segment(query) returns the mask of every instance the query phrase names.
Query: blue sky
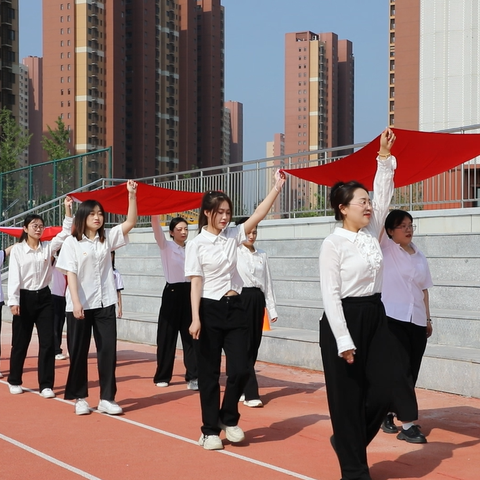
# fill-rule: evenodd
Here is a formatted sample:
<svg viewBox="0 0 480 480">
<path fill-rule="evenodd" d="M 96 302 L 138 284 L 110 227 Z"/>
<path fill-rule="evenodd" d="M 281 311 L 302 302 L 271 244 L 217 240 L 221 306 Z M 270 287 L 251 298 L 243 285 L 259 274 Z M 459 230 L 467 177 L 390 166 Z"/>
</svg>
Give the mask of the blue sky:
<svg viewBox="0 0 480 480">
<path fill-rule="evenodd" d="M 273 139 L 273 135 L 284 130 L 283 120 L 284 98 L 284 35 L 289 32 L 310 30 L 317 33 L 334 31 L 342 39 L 352 40 L 355 59 L 355 143 L 370 141 L 385 127 L 387 120 L 388 42 L 388 0 L 222 0 L 226 13 L 226 63 L 225 100 L 240 101 L 244 106 L 244 160 L 263 158 L 265 154 L 265 143 Z M 20 0 L 20 57 L 31 55 L 41 56 L 41 0 Z"/>
</svg>

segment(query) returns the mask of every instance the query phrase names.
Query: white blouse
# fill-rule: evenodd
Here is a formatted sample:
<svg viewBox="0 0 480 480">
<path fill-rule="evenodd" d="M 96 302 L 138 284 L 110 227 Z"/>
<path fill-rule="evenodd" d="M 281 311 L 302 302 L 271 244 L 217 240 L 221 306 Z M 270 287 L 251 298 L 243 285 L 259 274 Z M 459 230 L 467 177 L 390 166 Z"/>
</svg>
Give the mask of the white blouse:
<svg viewBox="0 0 480 480">
<path fill-rule="evenodd" d="M 246 240 L 244 223 L 234 227 L 226 227 L 218 236 L 208 232 L 205 226 L 195 238 L 187 243 L 186 247 L 185 270 L 185 277 L 199 276 L 203 278 L 201 297 L 218 300 L 228 292 L 232 290 L 240 294 L 243 286 L 243 281 L 237 270 L 237 247 Z"/>
<path fill-rule="evenodd" d="M 384 274 L 382 292 L 382 299 L 388 316 L 400 321 L 410 322 L 422 327 L 426 326 L 427 313 L 424 298 L 424 290 L 431 288 L 433 284 L 428 264 L 426 258 L 413 243 L 410 244 L 415 251 L 412 255 L 407 252 L 384 233 L 381 243 L 384 260 Z"/>
<path fill-rule="evenodd" d="M 254 252 L 252 252 L 243 244 L 238 247 L 237 269 L 244 283 L 244 287 L 254 287 L 258 288 L 264 293 L 267 310 L 270 320 L 278 317 L 276 310 L 275 299 L 270 271 L 268 264 L 268 258 L 266 252 L 262 250 L 254 248 Z"/>
<path fill-rule="evenodd" d="M 20 305 L 20 289 L 34 291 L 40 290 L 48 286 L 51 281 L 53 267 L 51 260 L 52 254 L 60 249 L 65 239 L 70 235 L 73 222 L 73 217 L 65 217 L 62 230 L 50 241 L 41 241 L 36 249 L 33 249 L 24 241 L 15 244 L 11 251 L 10 256 L 8 283 L 8 306 L 15 306 Z"/>
<path fill-rule="evenodd" d="M 185 248 L 172 241 L 167 241 L 164 233 L 159 223 L 159 216 L 152 216 L 152 226 L 155 239 L 159 247 L 164 274 L 167 283 L 181 283 L 188 282 L 191 280 L 185 276 Z"/>
<path fill-rule="evenodd" d="M 111 259 L 111 251 L 118 249 L 128 243 L 128 235 L 124 235 L 121 224 L 107 231 L 104 243 L 100 242 L 98 233 L 92 241 L 85 236 L 79 241 L 73 235 L 66 239 L 60 253 L 56 267 L 63 273 L 72 272 L 77 275 L 78 293 L 80 302 L 84 310 L 107 307 L 117 303 L 117 296 Z M 66 312 L 73 312 L 73 304 L 69 288 L 66 290 Z"/>
<path fill-rule="evenodd" d="M 374 182 L 374 192 L 372 204 L 372 215 L 368 226 L 355 233 L 342 228 L 338 227 L 324 241 L 321 248 L 319 261 L 320 271 L 320 281 L 325 313 L 337 342 L 339 356 L 344 351 L 356 348 L 347 327 L 341 302 L 342 298 L 368 296 L 381 292 L 383 275 L 382 262 L 382 255 L 378 239 L 382 230 L 394 190 L 393 179 L 396 162 L 396 158 L 392 156 L 384 160 L 377 158 L 377 170 Z"/>
</svg>

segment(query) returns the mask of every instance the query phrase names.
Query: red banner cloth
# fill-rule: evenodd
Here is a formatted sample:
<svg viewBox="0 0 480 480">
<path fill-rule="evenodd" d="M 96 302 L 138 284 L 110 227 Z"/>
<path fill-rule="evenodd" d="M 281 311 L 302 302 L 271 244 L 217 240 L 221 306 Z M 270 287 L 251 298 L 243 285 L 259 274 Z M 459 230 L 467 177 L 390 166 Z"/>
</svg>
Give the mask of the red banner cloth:
<svg viewBox="0 0 480 480">
<path fill-rule="evenodd" d="M 62 230 L 62 226 L 52 226 L 45 228 L 41 237 L 41 241 L 49 241 L 54 237 Z M 0 231 L 14 237 L 19 238 L 23 231 L 23 227 L 0 227 Z"/>
<path fill-rule="evenodd" d="M 480 134 L 460 134 L 423 132 L 400 129 L 393 129 L 396 139 L 391 152 L 397 159 L 397 169 L 395 173 L 395 187 L 401 187 L 421 181 L 449 170 L 475 157 L 480 155 Z M 339 160 L 325 165 L 298 169 L 288 169 L 283 171 L 299 178 L 321 185 L 332 186 L 339 181 L 345 181 L 356 180 L 364 184 L 368 189 L 372 189 L 376 166 L 375 158 L 379 149 L 379 136 L 358 151 Z"/>
<path fill-rule="evenodd" d="M 157 215 L 188 211 L 200 207 L 203 193 L 172 190 L 145 184 L 139 182 L 137 189 L 137 205 L 138 215 Z M 125 182 L 119 185 L 89 192 L 74 193 L 68 194 L 79 202 L 91 199 L 98 201 L 102 205 L 106 212 L 126 215 L 128 210 L 128 194 Z"/>
</svg>

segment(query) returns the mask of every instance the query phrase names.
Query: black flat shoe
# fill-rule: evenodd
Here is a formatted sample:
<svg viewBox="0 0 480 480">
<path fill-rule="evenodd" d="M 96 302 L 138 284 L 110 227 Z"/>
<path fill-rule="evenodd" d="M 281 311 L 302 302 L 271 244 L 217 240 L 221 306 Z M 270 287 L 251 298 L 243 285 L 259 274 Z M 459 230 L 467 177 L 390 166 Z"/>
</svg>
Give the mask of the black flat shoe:
<svg viewBox="0 0 480 480">
<path fill-rule="evenodd" d="M 383 422 L 381 426 L 382 431 L 389 434 L 394 434 L 398 433 L 398 429 L 394 422 L 394 415 L 392 414 L 388 414 Z"/>
<path fill-rule="evenodd" d="M 412 425 L 409 429 L 405 430 L 402 428 L 400 432 L 397 436 L 397 439 L 406 441 L 409 443 L 422 444 L 427 443 L 426 437 L 420 431 L 418 425 Z"/>
</svg>

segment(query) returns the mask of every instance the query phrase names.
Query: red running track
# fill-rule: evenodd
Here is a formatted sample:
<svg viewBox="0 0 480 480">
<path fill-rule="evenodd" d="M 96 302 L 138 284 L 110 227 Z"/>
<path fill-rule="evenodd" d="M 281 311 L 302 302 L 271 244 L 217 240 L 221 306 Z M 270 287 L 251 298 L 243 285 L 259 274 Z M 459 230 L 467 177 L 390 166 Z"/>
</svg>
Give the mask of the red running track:
<svg viewBox="0 0 480 480">
<path fill-rule="evenodd" d="M 36 337 L 34 337 L 25 366 L 24 387 L 29 390 L 21 395 L 10 395 L 5 377 L 0 380 L 0 480 L 47 479 L 135 480 L 166 479 L 213 479 L 242 480 L 252 478 L 266 480 L 299 479 L 338 480 L 340 476 L 338 464 L 329 442 L 331 432 L 323 375 L 317 372 L 259 362 L 257 371 L 265 408 L 251 409 L 240 403 L 241 416 L 240 425 L 246 432 L 246 441 L 235 445 L 225 440 L 225 451 L 206 451 L 196 444 L 200 434 L 200 411 L 198 393 L 187 390 L 183 378 L 182 352 L 178 350 L 173 382 L 169 388 L 155 388 L 152 379 L 155 368 L 155 347 L 124 342 L 118 342 L 117 401 L 125 411 L 124 415 L 116 417 L 95 412 L 88 416 L 75 416 L 72 402 L 62 400 L 69 360 L 56 361 L 56 399 L 43 399 L 38 394 L 36 370 Z M 480 473 L 480 400 L 419 389 L 420 423 L 430 442 L 425 445 L 412 445 L 380 432 L 368 449 L 372 479 L 479 480 Z M 98 402 L 98 384 L 94 348 L 89 357 L 89 403 L 94 408 Z M 2 354 L 0 370 L 4 375 L 8 373 L 11 332 L 11 324 L 4 322 L 2 336 Z"/>
</svg>

